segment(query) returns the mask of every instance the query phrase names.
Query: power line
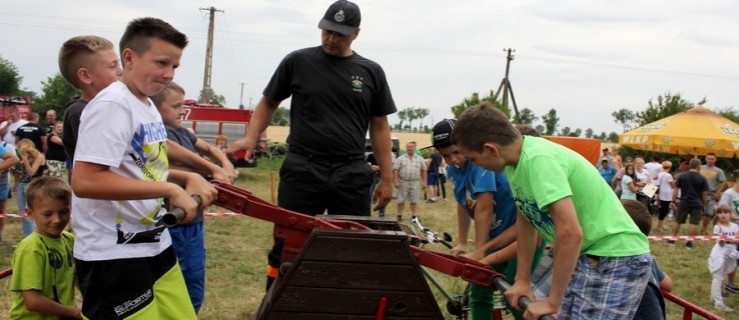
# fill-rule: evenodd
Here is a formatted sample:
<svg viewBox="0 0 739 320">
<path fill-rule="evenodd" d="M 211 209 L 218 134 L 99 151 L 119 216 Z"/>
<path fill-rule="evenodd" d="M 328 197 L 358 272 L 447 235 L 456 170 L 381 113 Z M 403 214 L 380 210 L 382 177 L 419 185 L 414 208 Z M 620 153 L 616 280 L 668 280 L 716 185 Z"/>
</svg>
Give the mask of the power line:
<svg viewBox="0 0 739 320">
<path fill-rule="evenodd" d="M 44 21 L 36 18 L 42 18 L 71 21 L 75 25 L 71 26 L 67 22 L 57 23 L 47 21 L 43 22 L 18 22 L 0 21 L 0 25 L 28 26 L 33 27 L 53 29 L 82 30 L 89 31 L 91 25 L 95 25 L 95 32 L 101 32 L 120 33 L 119 26 L 127 22 L 121 22 L 40 15 L 14 13 L 0 11 L 0 15 L 7 15 L 31 18 L 35 21 Z M 739 77 L 704 73 L 677 71 L 662 69 L 616 64 L 549 57 L 520 55 L 516 57 L 527 60 L 556 64 L 570 64 L 654 73 L 737 81 Z M 495 52 L 414 46 L 385 43 L 362 42 L 357 44 L 358 47 L 369 50 L 409 53 L 443 55 L 494 57 L 502 57 L 506 55 Z M 291 45 L 309 45 L 315 42 L 299 37 L 272 34 L 221 30 L 218 39 L 227 43 L 234 42 Z M 205 37 L 201 31 L 195 31 L 193 35 L 188 37 L 200 39 Z M 101 27 L 100 24 L 106 24 L 110 27 Z M 231 51 L 230 56 L 235 56 Z"/>
</svg>

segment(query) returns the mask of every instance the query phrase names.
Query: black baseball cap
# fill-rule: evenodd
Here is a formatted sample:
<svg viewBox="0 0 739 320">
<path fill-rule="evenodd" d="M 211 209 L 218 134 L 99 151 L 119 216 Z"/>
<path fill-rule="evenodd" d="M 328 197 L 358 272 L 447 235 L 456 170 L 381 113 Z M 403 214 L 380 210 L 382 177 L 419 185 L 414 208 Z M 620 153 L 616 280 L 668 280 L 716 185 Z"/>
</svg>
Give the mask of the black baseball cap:
<svg viewBox="0 0 739 320">
<path fill-rule="evenodd" d="M 433 148 L 443 148 L 451 146 L 452 144 L 451 134 L 456 122 L 456 119 L 445 119 L 435 124 L 432 130 L 432 145 L 421 149 Z"/>
<path fill-rule="evenodd" d="M 350 35 L 359 27 L 361 20 L 361 15 L 359 7 L 355 3 L 344 0 L 340 0 L 333 3 L 327 10 L 323 18 L 319 21 L 318 28 L 320 29 L 334 31 L 346 35 Z"/>
</svg>

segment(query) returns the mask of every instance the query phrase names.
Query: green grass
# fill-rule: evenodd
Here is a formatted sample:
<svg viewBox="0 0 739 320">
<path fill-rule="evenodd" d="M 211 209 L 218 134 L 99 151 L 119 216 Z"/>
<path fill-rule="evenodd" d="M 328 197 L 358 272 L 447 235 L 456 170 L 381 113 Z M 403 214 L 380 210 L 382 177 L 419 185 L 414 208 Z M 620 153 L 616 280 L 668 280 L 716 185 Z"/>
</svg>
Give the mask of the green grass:
<svg viewBox="0 0 739 320">
<path fill-rule="evenodd" d="M 254 218 L 241 216 L 226 217 L 206 217 L 207 269 L 206 296 L 199 315 L 201 319 L 239 319 L 252 318 L 264 294 L 266 255 L 272 244 L 272 224 Z M 710 276 L 706 264 L 713 242 L 697 242 L 694 250 L 686 250 L 681 244 L 670 246 L 662 242 L 651 242 L 652 251 L 663 270 L 672 277 L 675 283 L 674 293 L 721 316 L 729 316 L 713 309 L 710 299 Z M 250 191 L 264 200 L 271 201 L 271 171 L 277 183 L 281 159 L 260 159 L 259 168 L 241 169 L 237 185 Z M 437 231 L 446 231 L 456 235 L 456 222 L 455 205 L 453 201 L 440 201 L 433 204 L 420 203 L 420 210 L 426 226 Z M 6 219 L 5 241 L 0 244 L 0 270 L 9 267 L 13 250 L 11 246 L 20 240 L 21 231 L 19 219 Z M 7 318 L 11 298 L 8 290 L 9 278 L 0 280 L 0 286 L 5 289 L 0 291 L 0 319 Z M 461 280 L 434 273 L 435 277 L 450 291 L 455 295 L 463 290 L 465 283 Z M 668 302 L 668 319 L 682 319 L 682 309 Z M 732 295 L 725 301 L 728 306 L 739 307 L 739 295 Z M 389 216 L 396 216 L 396 203 L 391 203 L 387 211 Z M 12 213 L 16 211 L 15 199 L 8 200 L 8 211 Z M 433 287 L 444 313 L 446 302 Z M 426 249 L 446 252 L 446 248 L 433 246 Z"/>
</svg>

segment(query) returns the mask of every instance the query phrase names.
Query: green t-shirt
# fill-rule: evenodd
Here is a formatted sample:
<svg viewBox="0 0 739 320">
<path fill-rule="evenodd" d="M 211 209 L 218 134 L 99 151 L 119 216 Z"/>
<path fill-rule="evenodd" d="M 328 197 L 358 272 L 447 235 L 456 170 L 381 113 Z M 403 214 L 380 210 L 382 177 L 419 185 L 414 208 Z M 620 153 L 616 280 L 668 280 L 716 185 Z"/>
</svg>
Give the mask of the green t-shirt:
<svg viewBox="0 0 739 320">
<path fill-rule="evenodd" d="M 37 290 L 50 299 L 55 301 L 54 286 L 56 290 L 58 302 L 64 305 L 71 306 L 76 306 L 74 293 L 75 277 L 75 271 L 73 254 L 74 236 L 68 232 L 64 232 L 60 238 L 49 238 L 34 232 L 20 242 L 14 252 L 12 264 L 13 272 L 10 287 L 13 298 L 10 313 L 10 319 L 59 319 L 59 317 L 42 315 L 28 310 L 23 302 L 21 290 Z"/>
<path fill-rule="evenodd" d="M 527 218 L 547 242 L 554 243 L 555 227 L 548 206 L 560 199 L 570 196 L 574 204 L 578 220 L 583 232 L 583 239 L 580 252 L 599 256 L 614 257 L 637 255 L 649 252 L 649 245 L 646 237 L 636 226 L 610 187 L 600 175 L 595 167 L 579 154 L 563 146 L 542 138 L 525 136 L 517 167 L 507 166 L 504 172 L 509 179 L 517 204 Z"/>
</svg>

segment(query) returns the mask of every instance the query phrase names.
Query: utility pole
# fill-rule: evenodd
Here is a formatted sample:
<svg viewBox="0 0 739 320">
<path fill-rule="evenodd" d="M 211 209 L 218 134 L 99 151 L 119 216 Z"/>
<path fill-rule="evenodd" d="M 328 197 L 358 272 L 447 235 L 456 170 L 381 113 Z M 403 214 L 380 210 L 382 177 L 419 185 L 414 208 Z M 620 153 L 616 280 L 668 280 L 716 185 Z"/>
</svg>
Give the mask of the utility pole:
<svg viewBox="0 0 739 320">
<path fill-rule="evenodd" d="M 514 109 L 514 123 L 520 123 L 520 117 L 519 113 L 511 85 L 509 79 L 510 62 L 514 59 L 513 52 L 515 52 L 515 49 L 508 48 L 503 51 L 508 53 L 506 59 L 507 59 L 505 73 L 504 77 L 502 80 L 496 93 L 496 98 L 500 96 L 501 92 L 503 93 L 501 100 L 501 105 L 505 108 L 509 105 L 508 100 L 509 94 L 511 99 L 512 105 Z"/>
<path fill-rule="evenodd" d="M 240 94 L 240 100 L 239 109 L 244 109 L 243 100 L 243 93 L 244 85 L 247 83 L 243 82 L 240 82 L 241 87 Z"/>
<path fill-rule="evenodd" d="M 207 44 L 206 51 L 205 69 L 204 73 L 203 88 L 201 92 L 201 103 L 209 103 L 210 99 L 209 94 L 211 86 L 212 64 L 213 39 L 214 35 L 214 27 L 215 11 L 222 12 L 224 10 L 218 10 L 212 6 L 209 8 L 200 8 L 200 10 L 205 10 L 209 11 L 209 23 Z"/>
</svg>

